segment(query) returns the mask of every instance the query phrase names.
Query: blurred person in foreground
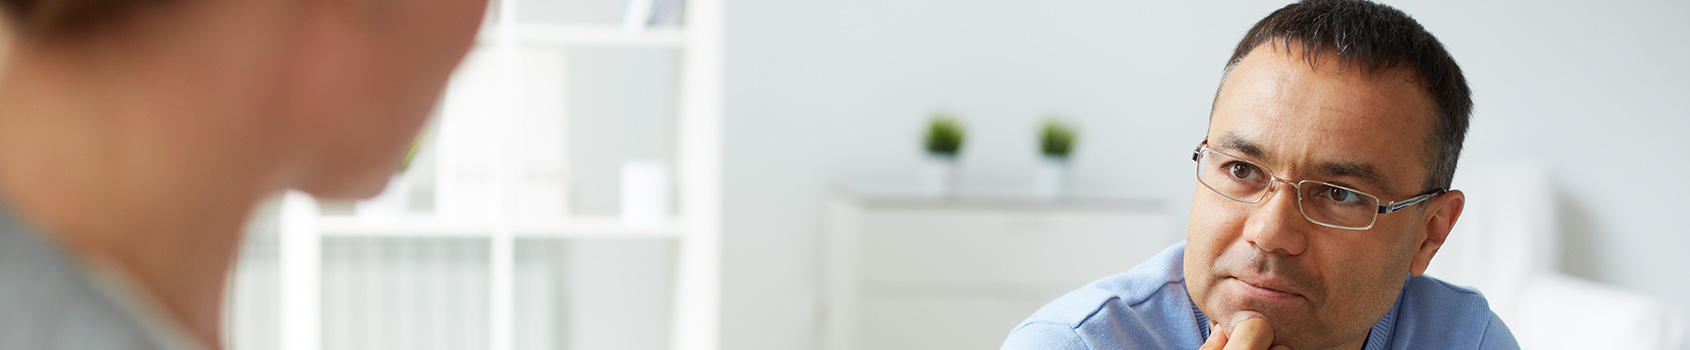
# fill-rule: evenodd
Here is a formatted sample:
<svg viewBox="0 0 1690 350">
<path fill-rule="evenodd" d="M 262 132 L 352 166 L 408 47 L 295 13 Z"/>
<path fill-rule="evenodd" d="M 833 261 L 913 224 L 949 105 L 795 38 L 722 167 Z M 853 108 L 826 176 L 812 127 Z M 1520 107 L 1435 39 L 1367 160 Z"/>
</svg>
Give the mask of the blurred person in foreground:
<svg viewBox="0 0 1690 350">
<path fill-rule="evenodd" d="M 288 188 L 324 197 L 368 197 L 382 189 L 434 105 L 451 71 L 468 52 L 487 0 L 0 0 L 5 48 L 0 63 L 0 349 L 219 349 L 223 293 L 246 218 L 260 200 Z"/>
<path fill-rule="evenodd" d="M 1460 215 L 1466 198 L 1450 186 L 1472 106 L 1469 89 L 1457 63 L 1436 39 L 1409 16 L 1388 6 L 1357 0 L 1307 0 L 1276 10 L 1249 30 L 1229 60 L 1213 105 L 1206 137 L 1190 155 L 1198 167 L 1187 239 L 1127 272 L 1099 280 L 1049 303 L 1012 331 L 1003 349 L 1517 349 L 1513 336 L 1479 293 L 1422 275 Z"/>
</svg>

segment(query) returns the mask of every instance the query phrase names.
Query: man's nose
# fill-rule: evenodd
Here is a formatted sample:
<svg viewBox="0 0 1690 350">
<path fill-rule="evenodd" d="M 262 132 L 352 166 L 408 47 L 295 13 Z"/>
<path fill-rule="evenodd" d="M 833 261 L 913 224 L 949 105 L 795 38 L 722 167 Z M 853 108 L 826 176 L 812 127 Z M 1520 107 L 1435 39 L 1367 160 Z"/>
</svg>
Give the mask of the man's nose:
<svg viewBox="0 0 1690 350">
<path fill-rule="evenodd" d="M 1266 196 L 1250 214 L 1244 227 L 1243 238 L 1257 248 L 1272 254 L 1300 255 L 1307 247 L 1307 239 L 1306 235 L 1312 224 L 1302 214 L 1298 207 L 1296 187 L 1281 180 L 1271 182 Z"/>
</svg>

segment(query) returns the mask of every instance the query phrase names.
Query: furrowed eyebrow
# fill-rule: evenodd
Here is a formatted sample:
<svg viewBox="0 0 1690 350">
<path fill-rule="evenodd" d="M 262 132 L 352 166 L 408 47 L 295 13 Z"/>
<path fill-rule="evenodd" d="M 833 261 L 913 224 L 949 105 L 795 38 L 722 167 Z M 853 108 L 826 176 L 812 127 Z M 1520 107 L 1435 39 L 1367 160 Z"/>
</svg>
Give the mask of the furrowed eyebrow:
<svg viewBox="0 0 1690 350">
<path fill-rule="evenodd" d="M 1373 165 L 1365 163 L 1345 162 L 1326 162 L 1321 164 L 1316 168 L 1321 175 L 1331 177 L 1343 177 L 1354 178 L 1373 186 L 1379 190 L 1376 191 L 1389 191 L 1391 187 L 1383 175 Z"/>
<path fill-rule="evenodd" d="M 1250 157 L 1263 161 L 1271 161 L 1266 158 L 1266 153 L 1257 145 L 1236 134 L 1228 133 L 1221 137 L 1219 146 L 1224 149 L 1238 152 Z"/>
<path fill-rule="evenodd" d="M 1349 178 L 1358 180 L 1375 188 L 1374 192 L 1389 192 L 1391 187 L 1385 176 L 1373 164 L 1354 162 L 1325 162 L 1318 165 L 1315 169 L 1319 175 L 1328 178 Z M 1235 133 L 1226 133 L 1220 137 L 1218 145 L 1220 149 L 1236 152 L 1263 162 L 1272 162 L 1271 156 L 1260 146 Z"/>
</svg>

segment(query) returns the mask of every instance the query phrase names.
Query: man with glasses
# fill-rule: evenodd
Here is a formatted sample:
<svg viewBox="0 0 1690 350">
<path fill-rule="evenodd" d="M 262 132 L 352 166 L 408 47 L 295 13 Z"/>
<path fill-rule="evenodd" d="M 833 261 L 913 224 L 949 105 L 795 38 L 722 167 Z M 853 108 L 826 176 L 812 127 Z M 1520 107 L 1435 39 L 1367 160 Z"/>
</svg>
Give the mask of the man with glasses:
<svg viewBox="0 0 1690 350">
<path fill-rule="evenodd" d="M 1391 7 L 1360 0 L 1307 0 L 1281 8 L 1256 24 L 1236 47 L 1214 100 L 1207 135 L 1190 156 L 1198 167 L 1187 239 L 1127 272 L 1099 280 L 1051 302 L 1012 331 L 1003 349 L 1517 349 L 1513 336 L 1479 293 L 1422 275 L 1457 220 L 1465 200 L 1461 191 L 1449 189 L 1473 102 L 1460 68 L 1437 40 L 1406 14 Z"/>
</svg>

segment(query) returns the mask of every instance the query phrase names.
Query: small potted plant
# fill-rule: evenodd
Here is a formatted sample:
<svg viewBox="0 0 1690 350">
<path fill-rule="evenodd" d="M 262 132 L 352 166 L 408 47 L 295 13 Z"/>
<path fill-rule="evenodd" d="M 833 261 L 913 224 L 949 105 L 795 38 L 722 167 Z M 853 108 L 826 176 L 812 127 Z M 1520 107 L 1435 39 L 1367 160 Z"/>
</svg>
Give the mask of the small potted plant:
<svg viewBox="0 0 1690 350">
<path fill-rule="evenodd" d="M 924 147 L 926 155 L 923 160 L 921 186 L 924 193 L 933 196 L 944 196 L 950 194 L 954 185 L 956 163 L 958 155 L 966 138 L 966 129 L 954 115 L 942 112 L 933 114 L 924 136 Z"/>
<path fill-rule="evenodd" d="M 1070 158 L 1078 135 L 1077 127 L 1053 114 L 1044 120 L 1039 130 L 1039 147 L 1041 156 L 1033 175 L 1033 196 L 1041 200 L 1054 201 L 1062 197 L 1067 188 Z"/>
</svg>

